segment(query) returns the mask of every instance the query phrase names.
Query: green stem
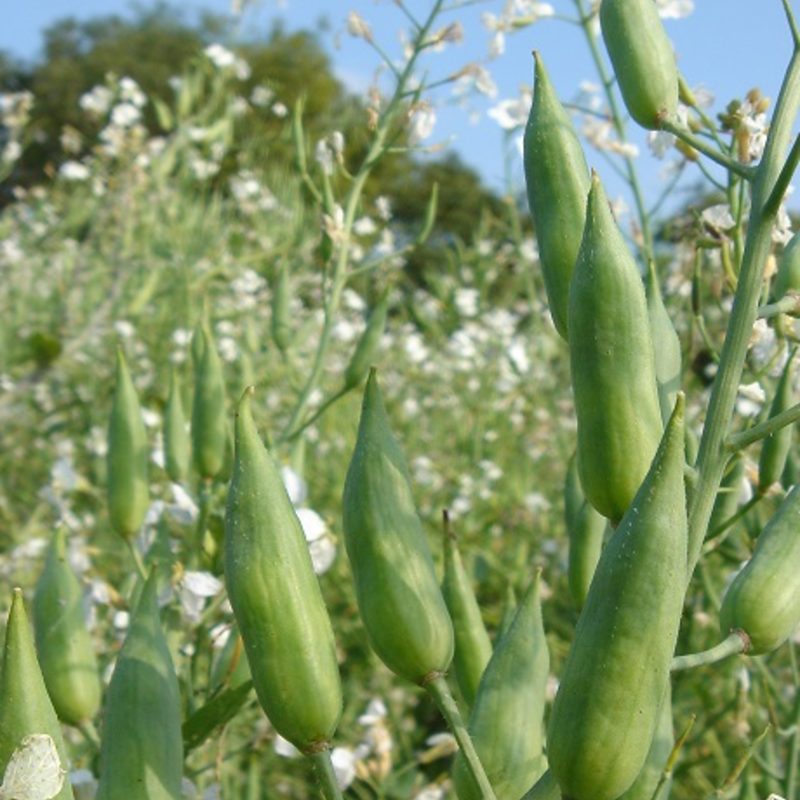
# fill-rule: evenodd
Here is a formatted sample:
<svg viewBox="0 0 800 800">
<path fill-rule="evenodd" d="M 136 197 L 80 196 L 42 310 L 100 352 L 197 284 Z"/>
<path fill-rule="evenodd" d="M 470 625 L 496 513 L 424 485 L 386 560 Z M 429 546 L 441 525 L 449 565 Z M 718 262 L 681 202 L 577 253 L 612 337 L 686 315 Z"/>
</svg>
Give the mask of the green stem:
<svg viewBox="0 0 800 800">
<path fill-rule="evenodd" d="M 797 793 L 798 774 L 800 770 L 800 692 L 795 678 L 795 701 L 794 716 L 795 722 L 791 740 L 788 762 L 785 788 L 786 800 L 795 800 Z M 795 652 L 794 645 L 790 645 L 790 652 L 794 675 L 798 675 L 797 663 L 794 656 Z"/>
<path fill-rule="evenodd" d="M 734 525 L 748 513 L 765 495 L 758 493 L 755 494 L 730 517 L 722 522 L 718 527 L 709 532 L 707 540 L 703 545 L 702 552 L 704 554 L 717 548 L 727 536 Z"/>
<path fill-rule="evenodd" d="M 800 420 L 800 402 L 790 408 L 777 414 L 769 419 L 746 430 L 729 436 L 726 441 L 726 446 L 729 452 L 735 452 L 741 450 L 754 443 L 762 440 L 774 434 L 783 428 Z"/>
<path fill-rule="evenodd" d="M 793 316 L 800 316 L 800 293 L 790 292 L 777 302 L 761 306 L 758 310 L 758 319 L 769 319 L 783 314 L 787 314 Z"/>
<path fill-rule="evenodd" d="M 142 582 L 146 581 L 148 577 L 148 572 L 141 554 L 137 548 L 134 539 L 126 539 L 126 543 L 130 552 L 138 575 Z"/>
<path fill-rule="evenodd" d="M 329 290 L 324 307 L 323 324 L 312 366 L 307 379 L 280 440 L 284 441 L 294 438 L 310 399 L 319 383 L 330 345 L 333 327 L 342 292 L 347 284 L 350 244 L 353 224 L 356 217 L 362 192 L 372 170 L 386 151 L 387 140 L 397 118 L 404 106 L 403 98 L 428 34 L 441 10 L 444 0 L 436 0 L 424 24 L 419 27 L 414 50 L 397 78 L 394 92 L 378 125 L 365 157 L 353 179 L 344 209 L 344 218 L 337 256 L 331 277 Z"/>
<path fill-rule="evenodd" d="M 333 766 L 331 758 L 331 751 L 328 746 L 324 749 L 307 755 L 311 762 L 315 773 L 319 781 L 321 794 L 324 800 L 343 800 L 343 795 L 338 783 Z"/>
<path fill-rule="evenodd" d="M 678 138 L 719 165 L 747 181 L 752 181 L 755 173 L 754 168 L 739 162 L 710 144 L 687 128 L 679 123 L 675 118 L 664 118 L 660 124 L 661 130 L 671 133 Z"/>
<path fill-rule="evenodd" d="M 777 214 L 780 206 L 784 200 L 800 158 L 800 136 L 796 136 L 792 148 L 788 157 L 764 206 L 764 212 L 768 214 Z"/>
<path fill-rule="evenodd" d="M 451 692 L 443 675 L 439 675 L 424 686 L 436 704 L 440 712 L 445 719 L 458 744 L 467 766 L 480 790 L 483 800 L 496 800 L 494 792 L 489 782 L 479 758 Z"/>
<path fill-rule="evenodd" d="M 77 728 L 83 737 L 95 752 L 99 752 L 101 745 L 100 738 L 92 720 L 86 720 L 78 724 Z"/>
<path fill-rule="evenodd" d="M 671 666 L 672 671 L 684 670 L 715 663 L 735 654 L 745 652 L 749 646 L 749 640 L 742 633 L 734 631 L 723 641 L 711 649 L 697 653 L 683 655 L 674 657 Z"/>
<path fill-rule="evenodd" d="M 204 543 L 211 506 L 211 488 L 212 482 L 208 479 L 203 479 L 200 484 L 199 491 L 199 508 L 196 532 L 196 547 L 194 555 L 195 559 L 200 559 L 203 552 Z"/>
<path fill-rule="evenodd" d="M 697 460 L 698 483 L 689 508 L 689 572 L 690 576 L 701 553 L 706 529 L 729 454 L 726 445 L 736 399 L 762 290 L 764 272 L 771 246 L 771 237 L 774 215 L 764 213 L 764 204 L 774 187 L 781 170 L 781 164 L 793 135 L 793 127 L 800 101 L 800 51 L 795 51 L 784 78 L 762 160 L 758 168 L 753 186 L 752 210 L 740 273 L 727 333 L 720 356 L 719 367 L 715 378 Z"/>
</svg>

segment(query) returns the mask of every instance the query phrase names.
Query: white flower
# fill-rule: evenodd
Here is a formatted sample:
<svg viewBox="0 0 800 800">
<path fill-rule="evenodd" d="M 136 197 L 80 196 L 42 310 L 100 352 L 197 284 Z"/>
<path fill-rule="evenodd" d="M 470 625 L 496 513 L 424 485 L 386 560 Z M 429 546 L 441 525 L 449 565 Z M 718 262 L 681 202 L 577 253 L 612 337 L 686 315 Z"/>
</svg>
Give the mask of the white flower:
<svg viewBox="0 0 800 800">
<path fill-rule="evenodd" d="M 281 476 L 288 495 L 293 504 L 297 506 L 302 504 L 307 497 L 307 486 L 303 478 L 295 470 L 288 466 L 284 466 L 281 470 Z"/>
<path fill-rule="evenodd" d="M 705 208 L 701 214 L 701 218 L 704 223 L 719 230 L 728 230 L 734 227 L 736 223 L 731 214 L 728 204 L 719 204 Z"/>
<path fill-rule="evenodd" d="M 129 128 L 139 121 L 142 116 L 141 111 L 139 107 L 130 102 L 124 102 L 115 106 L 111 113 L 111 120 L 114 125 L 123 128 Z"/>
<path fill-rule="evenodd" d="M 109 109 L 113 100 L 113 94 L 109 87 L 98 85 L 91 90 L 80 97 L 78 102 L 81 109 L 94 116 L 101 116 L 106 113 Z"/>
<path fill-rule="evenodd" d="M 350 35 L 357 38 L 363 38 L 367 41 L 372 41 L 372 33 L 370 27 L 362 17 L 355 11 L 350 11 L 347 20 L 347 30 Z"/>
<path fill-rule="evenodd" d="M 677 19 L 685 17 L 691 14 L 694 10 L 694 4 L 693 0 L 656 0 L 656 4 L 660 16 L 665 19 Z"/>
<path fill-rule="evenodd" d="M 409 142 L 413 147 L 431 136 L 436 122 L 436 115 L 433 107 L 426 103 L 421 103 L 416 105 L 411 115 L 409 125 Z"/>
<path fill-rule="evenodd" d="M 298 758 L 302 755 L 298 749 L 291 743 L 279 734 L 276 733 L 273 744 L 273 748 L 276 754 L 282 757 L 289 758 Z"/>
<path fill-rule="evenodd" d="M 353 232 L 359 236 L 368 236 L 375 233 L 377 229 L 375 222 L 369 217 L 364 216 L 355 221 L 353 225 Z"/>
<path fill-rule="evenodd" d="M 363 726 L 373 726 L 383 721 L 386 717 L 388 712 L 385 704 L 383 700 L 379 698 L 373 698 L 369 703 L 364 713 L 357 718 L 358 723 Z"/>
<path fill-rule="evenodd" d="M 736 403 L 736 408 L 738 413 L 743 416 L 756 416 L 760 411 L 766 399 L 766 395 L 764 390 L 758 382 L 740 386 L 738 392 Z"/>
<path fill-rule="evenodd" d="M 334 747 L 331 752 L 331 760 L 338 785 L 341 790 L 347 789 L 352 783 L 356 776 L 356 770 L 357 756 L 355 752 L 349 748 L 339 747 Z"/>
<path fill-rule="evenodd" d="M 315 149 L 315 159 L 322 169 L 323 173 L 327 175 L 332 175 L 333 171 L 334 157 L 326 139 L 320 139 L 317 143 Z"/>
<path fill-rule="evenodd" d="M 266 86 L 258 85 L 252 88 L 250 96 L 250 103 L 257 107 L 265 108 L 271 103 L 274 96 L 274 92 Z"/>
<path fill-rule="evenodd" d="M 283 102 L 277 102 L 273 104 L 271 111 L 277 116 L 281 118 L 286 117 L 288 113 L 288 108 Z"/>
<path fill-rule="evenodd" d="M 527 87 L 522 89 L 520 97 L 501 101 L 487 112 L 488 116 L 493 119 L 505 130 L 514 130 L 522 127 L 526 124 L 532 102 L 532 91 Z"/>
<path fill-rule="evenodd" d="M 384 196 L 378 196 L 375 200 L 375 205 L 376 211 L 380 219 L 384 221 L 389 221 L 392 216 L 390 200 Z"/>
<path fill-rule="evenodd" d="M 220 44 L 215 43 L 208 46 L 204 49 L 204 53 L 215 66 L 221 69 L 233 66 L 237 60 L 235 54 Z"/>
<path fill-rule="evenodd" d="M 59 169 L 59 175 L 67 181 L 74 181 L 78 182 L 87 180 L 90 176 L 90 170 L 86 165 L 73 160 L 70 160 L 63 163 Z"/>
</svg>

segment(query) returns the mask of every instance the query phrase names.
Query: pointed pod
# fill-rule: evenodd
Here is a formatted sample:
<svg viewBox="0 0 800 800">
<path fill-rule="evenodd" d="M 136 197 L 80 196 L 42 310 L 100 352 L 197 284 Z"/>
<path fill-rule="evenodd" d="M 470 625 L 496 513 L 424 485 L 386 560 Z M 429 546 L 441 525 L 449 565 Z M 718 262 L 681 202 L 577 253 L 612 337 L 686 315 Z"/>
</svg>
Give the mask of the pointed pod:
<svg viewBox="0 0 800 800">
<path fill-rule="evenodd" d="M 637 123 L 647 129 L 657 129 L 662 118 L 675 113 L 678 104 L 679 90 L 678 72 L 672 47 L 661 20 L 656 3 L 651 0 L 602 0 L 599 14 L 603 40 L 614 68 L 616 79 L 628 111 Z"/>
<path fill-rule="evenodd" d="M 780 300 L 789 292 L 800 293 L 800 232 L 796 232 L 785 247 L 779 260 L 774 285 L 774 294 L 775 300 Z"/>
<path fill-rule="evenodd" d="M 665 425 L 672 411 L 677 394 L 681 387 L 682 359 L 681 344 L 676 330 L 664 303 L 653 262 L 649 264 L 646 280 L 646 289 L 647 307 L 653 341 L 657 387 L 662 416 Z"/>
<path fill-rule="evenodd" d="M 570 282 L 581 240 L 586 210 L 586 199 L 590 186 L 589 171 L 581 145 L 569 115 L 558 98 L 539 53 L 535 53 L 534 98 L 524 135 L 524 164 L 528 201 L 537 239 L 540 261 L 552 317 L 557 330 L 564 339 L 568 340 L 568 299 Z"/>
<path fill-rule="evenodd" d="M 137 535 L 149 506 L 147 439 L 138 396 L 122 352 L 117 350 L 116 383 L 109 421 L 107 459 L 107 496 L 111 525 L 116 532 L 126 539 Z"/>
<path fill-rule="evenodd" d="M 454 638 L 452 622 L 436 576 L 433 560 L 413 499 L 406 461 L 392 432 L 373 369 L 366 386 L 356 444 L 346 477 L 343 500 L 343 525 L 347 552 L 354 576 L 358 605 L 370 643 L 381 660 L 398 675 L 412 682 L 423 684 L 447 671 L 453 658 Z"/>
<path fill-rule="evenodd" d="M 760 492 L 766 492 L 773 483 L 780 481 L 791 449 L 794 432 L 794 424 L 783 427 L 763 440 L 759 460 L 759 475 L 758 488 Z M 790 408 L 794 401 L 794 389 L 793 382 L 795 357 L 790 357 L 787 362 L 778 384 L 770 409 L 770 418 L 774 417 Z"/>
<path fill-rule="evenodd" d="M 49 736 L 55 746 L 64 773 L 68 772 L 69 764 L 58 718 L 47 691 L 37 659 L 33 637 L 25 611 L 22 591 L 15 588 L 7 621 L 0 673 L 0 783 L 14 754 L 22 750 L 26 737 L 40 735 Z M 54 800 L 73 800 L 73 793 L 69 780 L 65 780 Z"/>
<path fill-rule="evenodd" d="M 181 724 L 182 707 L 179 685 L 166 637 L 160 621 L 157 597 L 157 578 L 154 570 L 142 589 L 106 694 L 100 756 L 100 779 L 95 800 L 180 800 L 183 769 L 183 746 Z"/>
<path fill-rule="evenodd" d="M 632 786 L 622 794 L 618 800 L 652 800 L 654 793 L 663 774 L 675 744 L 671 687 L 668 685 L 667 692 L 659 712 L 658 721 L 645 763 Z M 665 783 L 658 797 L 668 797 L 671 782 L 671 777 Z"/>
<path fill-rule="evenodd" d="M 201 353 L 195 369 L 195 383 L 191 422 L 191 434 L 193 461 L 200 476 L 205 479 L 214 479 L 223 467 L 228 434 L 225 406 L 225 388 L 222 363 L 210 330 L 206 328 L 200 331 L 202 347 L 198 346 Z"/>
<path fill-rule="evenodd" d="M 36 585 L 33 601 L 33 622 L 40 665 L 47 689 L 59 718 L 66 723 L 76 726 L 95 717 L 101 703 L 101 685 L 97 658 L 84 615 L 84 593 L 80 582 L 67 560 L 65 530 L 60 526 L 54 533 L 49 546 L 43 571 Z"/>
<path fill-rule="evenodd" d="M 389 293 L 387 289 L 370 313 L 366 327 L 358 343 L 351 359 L 345 371 L 344 380 L 345 389 L 349 390 L 359 386 L 367 376 L 370 368 L 374 363 L 386 326 L 389 303 Z"/>
<path fill-rule="evenodd" d="M 163 432 L 165 469 L 168 476 L 174 483 L 179 483 L 185 480 L 189 472 L 190 454 L 190 443 L 182 398 L 180 379 L 176 368 L 173 368 L 170 381 L 170 388 L 164 414 L 164 428 Z"/>
<path fill-rule="evenodd" d="M 544 714 L 550 659 L 542 618 L 539 589 L 540 571 L 523 598 L 511 626 L 496 646 L 482 678 L 468 724 L 468 731 L 498 800 L 517 800 L 542 774 L 547 766 L 544 754 Z M 480 800 L 482 796 L 460 752 L 454 761 L 453 778 L 459 800 Z"/>
<path fill-rule="evenodd" d="M 550 768 L 564 796 L 574 800 L 614 800 L 632 785 L 645 763 L 665 695 L 682 612 L 687 568 L 687 521 L 684 482 L 684 400 L 681 394 L 646 478 L 600 558 L 562 673 L 548 726 L 547 751 Z"/>
<path fill-rule="evenodd" d="M 759 535 L 752 557 L 734 579 L 725 594 L 720 611 L 720 627 L 723 634 L 736 630 L 744 631 L 750 641 L 748 655 L 761 655 L 776 649 L 795 631 L 800 621 L 800 530 L 800 486 L 795 486 L 784 499 L 774 516 Z"/>
<path fill-rule="evenodd" d="M 594 174 L 587 206 L 586 223 L 571 285 L 569 301 L 570 335 L 570 364 L 578 431 L 578 462 L 581 484 L 586 497 L 595 508 L 614 523 L 621 519 L 646 475 L 659 443 L 663 427 L 657 385 L 653 343 L 644 288 L 638 267 L 614 219 L 600 179 Z"/>
<path fill-rule="evenodd" d="M 569 459 L 564 482 L 564 502 L 565 524 L 568 532 L 574 527 L 578 514 L 585 501 L 585 497 L 580 482 L 578 467 L 577 452 L 574 452 Z"/>
<path fill-rule="evenodd" d="M 589 590 L 601 553 L 608 521 L 585 500 L 577 515 L 572 527 L 568 531 L 569 548 L 568 555 L 568 585 L 571 597 L 576 610 L 581 611 Z"/>
<path fill-rule="evenodd" d="M 235 430 L 235 463 L 225 513 L 225 578 L 228 594 L 244 644 L 254 685 L 260 702 L 274 729 L 301 751 L 308 752 L 328 746 L 337 727 L 342 709 L 341 687 L 332 628 L 302 528 L 273 457 L 261 441 L 253 421 L 250 402 L 253 390 L 251 386 L 243 395 L 237 407 Z"/>
<path fill-rule="evenodd" d="M 446 523 L 444 545 L 445 561 L 442 591 L 452 620 L 455 640 L 453 671 L 462 697 L 468 708 L 472 706 L 481 678 L 492 653 L 492 644 L 484 623 L 470 577 L 464 565 L 455 536 Z"/>
</svg>

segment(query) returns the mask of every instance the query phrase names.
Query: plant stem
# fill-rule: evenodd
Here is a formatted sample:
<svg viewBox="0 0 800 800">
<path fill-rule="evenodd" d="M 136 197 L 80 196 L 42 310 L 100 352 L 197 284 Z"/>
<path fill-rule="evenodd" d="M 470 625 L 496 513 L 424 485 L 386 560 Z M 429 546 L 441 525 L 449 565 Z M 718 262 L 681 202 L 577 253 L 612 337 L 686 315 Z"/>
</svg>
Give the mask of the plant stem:
<svg viewBox="0 0 800 800">
<path fill-rule="evenodd" d="M 782 168 L 782 161 L 788 149 L 800 100 L 800 52 L 796 50 L 792 57 L 781 89 L 762 160 L 758 168 L 752 191 L 752 210 L 740 273 L 727 333 L 720 356 L 719 368 L 715 377 L 697 460 L 698 480 L 689 510 L 689 577 L 701 553 L 705 532 L 728 457 L 726 442 L 732 419 L 735 401 L 742 374 L 762 289 L 764 272 L 771 246 L 771 235 L 774 215 L 764 213 L 764 206 L 775 185 Z"/>
<path fill-rule="evenodd" d="M 800 420 L 800 402 L 788 409 L 779 413 L 767 420 L 739 433 L 731 434 L 726 441 L 726 447 L 731 452 L 736 452 L 754 443 L 774 434 L 781 429 Z"/>
<path fill-rule="evenodd" d="M 453 734 L 465 759 L 468 768 L 479 788 L 483 800 L 496 800 L 495 794 L 489 782 L 451 692 L 443 675 L 439 675 L 424 686 L 436 704 L 440 712 L 445 719 Z"/>
<path fill-rule="evenodd" d="M 142 582 L 146 581 L 148 577 L 148 572 L 141 554 L 137 548 L 134 539 L 126 539 L 126 543 L 130 552 L 138 575 Z"/>
<path fill-rule="evenodd" d="M 320 784 L 321 796 L 326 800 L 343 800 L 343 796 L 336 777 L 331 758 L 331 751 L 328 746 L 325 749 L 312 753 L 306 755 L 312 761 L 312 766 Z"/>
<path fill-rule="evenodd" d="M 716 163 L 724 167 L 732 173 L 748 181 L 754 180 L 754 169 L 732 158 L 707 142 L 702 138 L 691 132 L 688 128 L 681 125 L 675 119 L 664 118 L 660 123 L 661 130 L 671 133 L 677 138 L 681 140 Z"/>
<path fill-rule="evenodd" d="M 735 654 L 745 652 L 750 643 L 740 632 L 733 632 L 722 642 L 706 651 L 674 657 L 671 666 L 671 672 L 703 666 L 715 663 Z"/>
</svg>

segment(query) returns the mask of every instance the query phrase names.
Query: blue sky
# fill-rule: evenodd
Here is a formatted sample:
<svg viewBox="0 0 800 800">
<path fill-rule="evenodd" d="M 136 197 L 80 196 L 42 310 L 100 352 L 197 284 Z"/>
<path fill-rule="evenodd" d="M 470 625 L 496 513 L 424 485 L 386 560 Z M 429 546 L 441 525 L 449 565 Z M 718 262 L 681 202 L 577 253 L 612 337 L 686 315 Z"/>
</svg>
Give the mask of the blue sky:
<svg viewBox="0 0 800 800">
<path fill-rule="evenodd" d="M 683 72 L 691 86 L 704 85 L 716 97 L 712 112 L 722 110 L 731 97 L 741 97 L 755 85 L 774 99 L 791 52 L 791 43 L 780 0 L 696 0 L 694 13 L 685 19 L 665 21 Z M 467 110 L 451 104 L 439 110 L 437 126 L 429 142 L 445 143 L 480 173 L 489 186 L 502 191 L 507 174 L 519 182 L 521 168 L 512 147 L 509 160 L 504 159 L 503 132 L 486 112 L 500 100 L 518 96 L 521 84 L 531 84 L 532 50 L 538 49 L 563 100 L 575 97 L 581 80 L 594 80 L 588 53 L 578 29 L 561 19 L 547 19 L 507 37 L 505 54 L 487 65 L 499 90 L 495 99 L 477 98 Z M 349 10 L 356 10 L 371 26 L 375 36 L 394 57 L 399 54 L 398 35 L 406 20 L 390 0 L 256 0 L 248 5 L 240 21 L 243 34 L 268 30 L 276 17 L 284 20 L 288 28 L 319 29 L 322 44 L 329 53 L 340 78 L 354 91 L 364 91 L 379 63 L 378 55 L 362 40 L 352 38 L 343 30 Z M 18 0 L 5 6 L 0 34 L 0 49 L 27 60 L 37 58 L 42 42 L 41 31 L 55 21 L 71 15 L 81 20 L 112 13 L 130 14 L 131 4 L 111 0 Z M 424 62 L 430 78 L 443 77 L 473 61 L 485 62 L 490 34 L 480 23 L 481 12 L 502 13 L 504 0 L 487 0 L 443 16 L 442 25 L 457 19 L 464 27 L 464 41 L 430 57 Z M 642 145 L 641 168 L 646 195 L 653 200 L 659 193 L 659 174 L 664 164 L 651 158 L 640 135 L 634 140 Z M 180 6 L 190 14 L 205 8 L 224 15 L 230 12 L 230 0 L 182 0 Z M 589 152 L 588 161 L 598 168 L 612 195 L 624 195 L 624 186 L 616 183 L 612 172 L 599 155 Z M 557 14 L 573 15 L 572 0 L 550 0 Z M 410 9 L 422 16 L 430 6 L 429 0 L 406 0 Z M 451 97 L 446 91 L 438 95 L 443 101 Z"/>
</svg>

